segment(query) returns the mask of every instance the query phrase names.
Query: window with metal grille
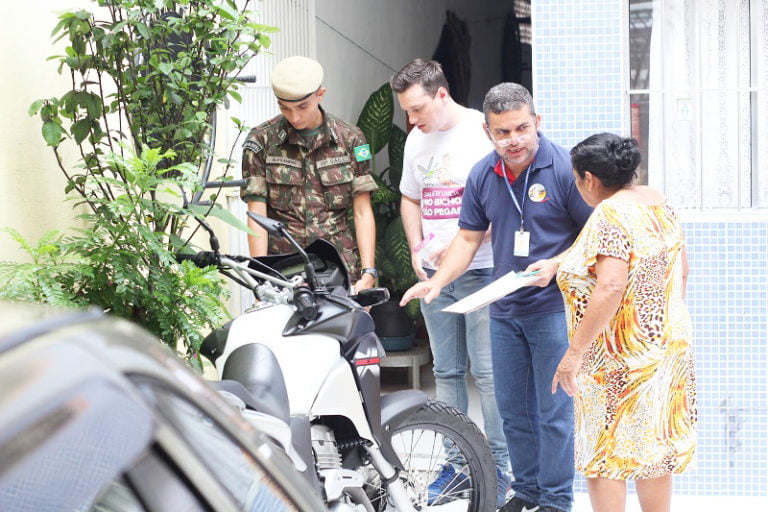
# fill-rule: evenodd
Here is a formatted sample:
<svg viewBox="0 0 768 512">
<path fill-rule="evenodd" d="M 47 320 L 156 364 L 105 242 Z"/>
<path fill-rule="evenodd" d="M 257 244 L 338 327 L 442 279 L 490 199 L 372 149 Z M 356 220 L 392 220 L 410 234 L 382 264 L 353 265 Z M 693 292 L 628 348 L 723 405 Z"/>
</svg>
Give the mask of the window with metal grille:
<svg viewBox="0 0 768 512">
<path fill-rule="evenodd" d="M 690 209 L 768 209 L 768 0 L 628 0 L 629 97 L 632 135 L 638 139 L 644 156 L 640 177 L 642 181 L 661 189 L 678 207 Z"/>
</svg>

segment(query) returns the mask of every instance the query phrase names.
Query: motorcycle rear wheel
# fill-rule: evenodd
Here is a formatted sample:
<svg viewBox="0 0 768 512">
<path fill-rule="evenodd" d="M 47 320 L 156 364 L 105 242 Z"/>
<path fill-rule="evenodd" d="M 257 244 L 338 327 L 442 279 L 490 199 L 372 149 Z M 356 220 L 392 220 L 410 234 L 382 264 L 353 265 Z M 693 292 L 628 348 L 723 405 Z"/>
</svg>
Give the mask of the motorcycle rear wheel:
<svg viewBox="0 0 768 512">
<path fill-rule="evenodd" d="M 494 511 L 496 503 L 497 479 L 494 460 L 485 438 L 476 425 L 463 413 L 436 400 L 431 400 L 391 431 L 392 446 L 404 467 L 399 476 L 403 483 L 414 507 L 418 510 L 435 510 L 477 512 Z M 452 481 L 462 482 L 458 485 L 449 484 L 445 493 L 429 493 L 429 486 L 438 477 L 445 464 L 450 464 L 459 476 Z M 373 504 L 376 511 L 396 510 L 387 498 L 386 490 L 374 484 Z"/>
</svg>

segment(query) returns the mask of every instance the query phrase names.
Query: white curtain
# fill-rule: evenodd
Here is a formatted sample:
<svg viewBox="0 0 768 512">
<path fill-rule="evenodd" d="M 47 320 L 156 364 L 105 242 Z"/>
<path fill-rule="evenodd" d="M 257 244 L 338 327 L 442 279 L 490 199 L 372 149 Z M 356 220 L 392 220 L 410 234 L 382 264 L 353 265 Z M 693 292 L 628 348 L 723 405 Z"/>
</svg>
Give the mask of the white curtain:
<svg viewBox="0 0 768 512">
<path fill-rule="evenodd" d="M 756 140 L 757 173 L 756 180 L 755 194 L 758 205 L 764 208 L 768 206 L 768 0 L 755 1 L 752 9 L 751 18 L 760 21 L 762 31 L 755 38 L 752 46 L 756 64 L 753 74 L 758 90 L 758 98 L 756 102 L 757 120 L 756 124 L 758 133 Z"/>
<path fill-rule="evenodd" d="M 691 15 L 694 9 L 684 0 L 654 1 L 650 56 L 648 162 L 650 185 L 664 190 L 672 203 L 680 207 L 698 207 L 698 197 L 683 192 L 698 190 L 700 186 L 697 168 L 697 152 L 694 123 L 690 114 L 676 121 L 675 111 L 678 101 L 692 101 L 690 89 L 694 83 L 694 54 L 692 46 L 694 22 Z"/>
<path fill-rule="evenodd" d="M 649 117 L 649 183 L 664 190 L 677 207 L 694 209 L 768 207 L 768 109 L 766 105 L 766 62 L 768 38 L 768 0 L 661 0 L 653 2 L 654 12 L 650 54 Z"/>
</svg>

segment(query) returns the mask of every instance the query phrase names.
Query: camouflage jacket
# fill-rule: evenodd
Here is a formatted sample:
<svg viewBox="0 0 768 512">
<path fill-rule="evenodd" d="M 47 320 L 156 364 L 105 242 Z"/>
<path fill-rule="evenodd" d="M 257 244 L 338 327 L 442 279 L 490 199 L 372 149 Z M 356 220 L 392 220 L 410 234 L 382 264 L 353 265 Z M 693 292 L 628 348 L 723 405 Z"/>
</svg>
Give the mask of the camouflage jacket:
<svg viewBox="0 0 768 512">
<path fill-rule="evenodd" d="M 246 201 L 266 201 L 268 217 L 285 223 L 290 233 L 302 247 L 321 237 L 334 244 L 342 255 L 353 277 L 357 276 L 360 268 L 359 255 L 351 222 L 352 198 L 360 193 L 376 191 L 377 187 L 370 173 L 370 154 L 356 157 L 355 148 L 359 150 L 366 144 L 363 134 L 359 129 L 324 111 L 324 122 L 317 136 L 308 143 L 281 114 L 251 130 L 243 146 L 242 170 L 246 185 L 241 191 L 241 197 Z M 288 242 L 270 237 L 267 251 L 272 254 L 293 252 Z"/>
</svg>

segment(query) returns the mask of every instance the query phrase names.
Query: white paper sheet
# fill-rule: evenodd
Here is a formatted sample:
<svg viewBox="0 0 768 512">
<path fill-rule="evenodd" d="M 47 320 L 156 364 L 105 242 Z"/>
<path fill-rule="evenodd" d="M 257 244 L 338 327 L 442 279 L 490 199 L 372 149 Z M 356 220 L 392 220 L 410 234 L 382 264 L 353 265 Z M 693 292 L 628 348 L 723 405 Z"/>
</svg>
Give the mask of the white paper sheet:
<svg viewBox="0 0 768 512">
<path fill-rule="evenodd" d="M 457 313 L 467 313 L 475 311 L 517 290 L 522 287 L 527 286 L 538 277 L 538 272 L 523 272 L 517 273 L 512 271 L 474 293 L 455 303 L 443 309 L 442 312 Z"/>
</svg>

